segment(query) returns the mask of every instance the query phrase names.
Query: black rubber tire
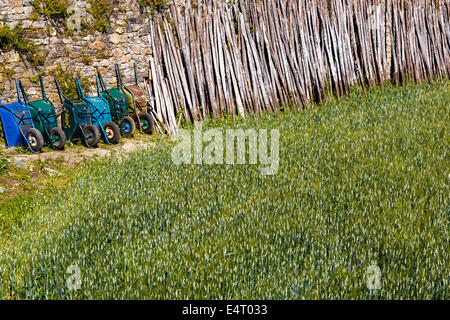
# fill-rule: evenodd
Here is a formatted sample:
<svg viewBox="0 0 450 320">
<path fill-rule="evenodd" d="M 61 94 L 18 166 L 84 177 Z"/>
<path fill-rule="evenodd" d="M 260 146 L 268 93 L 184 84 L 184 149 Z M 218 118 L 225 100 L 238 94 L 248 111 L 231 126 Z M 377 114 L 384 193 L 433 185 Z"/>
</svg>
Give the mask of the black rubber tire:
<svg viewBox="0 0 450 320">
<path fill-rule="evenodd" d="M 142 128 L 141 129 L 143 133 L 148 134 L 152 134 L 154 130 L 155 124 L 153 117 L 150 114 L 146 113 L 140 113 L 139 116 Z M 144 125 L 145 121 L 148 125 L 146 126 Z"/>
<path fill-rule="evenodd" d="M 135 132 L 136 128 L 136 123 L 132 117 L 126 116 L 120 122 L 120 130 L 123 137 L 128 138 L 133 136 Z M 129 129 L 127 126 L 127 132 L 125 132 L 124 127 L 125 123 L 128 127 L 129 125 Z"/>
<path fill-rule="evenodd" d="M 35 128 L 32 128 L 27 131 L 26 136 L 29 145 L 31 149 L 35 152 L 40 152 L 44 145 L 44 139 L 40 131 Z"/>
<path fill-rule="evenodd" d="M 83 143 L 89 148 L 93 148 L 97 147 L 98 143 L 100 142 L 101 136 L 99 129 L 95 126 L 91 124 L 84 126 L 83 131 L 84 133 L 87 138 L 87 142 L 83 137 Z"/>
<path fill-rule="evenodd" d="M 112 122 L 108 122 L 103 125 L 103 128 L 106 133 L 109 143 L 113 144 L 117 144 L 120 139 L 120 129 L 118 125 L 116 123 Z"/>
<path fill-rule="evenodd" d="M 58 137 L 58 141 L 57 143 L 53 143 L 52 148 L 54 148 L 56 150 L 63 150 L 65 146 L 66 142 L 66 137 L 64 132 L 61 128 L 57 127 L 54 128 L 49 131 L 49 135 L 51 140 L 53 136 L 57 136 Z"/>
</svg>

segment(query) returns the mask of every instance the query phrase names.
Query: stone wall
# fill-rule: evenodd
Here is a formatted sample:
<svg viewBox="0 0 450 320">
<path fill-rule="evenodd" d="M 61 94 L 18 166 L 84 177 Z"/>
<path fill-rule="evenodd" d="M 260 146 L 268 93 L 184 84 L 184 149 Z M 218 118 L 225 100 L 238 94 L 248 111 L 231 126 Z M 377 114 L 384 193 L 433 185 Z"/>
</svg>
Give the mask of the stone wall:
<svg viewBox="0 0 450 320">
<path fill-rule="evenodd" d="M 29 94 L 32 99 L 38 98 L 40 94 L 39 84 L 36 80 L 36 75 L 40 73 L 44 75 L 47 92 L 51 100 L 60 104 L 52 78 L 49 74 L 60 64 L 65 69 L 79 70 L 95 82 L 95 71 L 94 66 L 99 66 L 107 86 L 115 85 L 116 81 L 114 75 L 114 63 L 119 63 L 126 83 L 133 81 L 133 62 L 138 64 L 140 77 L 146 76 L 148 72 L 149 58 L 152 53 L 151 44 L 149 38 L 149 20 L 152 16 L 148 13 L 140 13 L 138 0 L 131 0 L 115 1 L 113 17 L 109 31 L 105 33 L 78 30 L 71 36 L 65 36 L 64 31 L 54 27 L 51 22 L 42 17 L 30 19 L 33 9 L 29 0 L 0 0 L 0 16 L 7 16 L 7 23 L 12 27 L 20 23 L 26 28 L 34 31 L 30 39 L 46 58 L 45 65 L 34 67 L 28 62 L 23 60 L 18 53 L 10 51 L 0 55 L 0 97 L 3 102 L 11 102 L 16 100 L 14 78 L 21 79 Z M 92 19 L 86 11 L 86 1 L 73 0 L 70 2 L 79 9 L 82 17 L 87 20 Z M 5 75 L 4 69 L 9 69 L 9 74 Z"/>
</svg>

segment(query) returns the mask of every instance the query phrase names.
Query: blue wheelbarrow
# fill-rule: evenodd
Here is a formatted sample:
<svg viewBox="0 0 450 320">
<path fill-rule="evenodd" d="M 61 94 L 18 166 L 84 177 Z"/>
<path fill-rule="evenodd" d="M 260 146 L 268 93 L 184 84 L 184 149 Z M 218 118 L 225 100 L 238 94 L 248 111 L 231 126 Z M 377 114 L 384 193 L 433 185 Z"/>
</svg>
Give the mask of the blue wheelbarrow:
<svg viewBox="0 0 450 320">
<path fill-rule="evenodd" d="M 112 117 L 109 105 L 106 99 L 102 97 L 100 90 L 99 81 L 98 75 L 96 78 L 97 82 L 97 90 L 98 96 L 88 97 L 85 95 L 78 78 L 75 79 L 76 83 L 78 96 L 86 105 L 90 107 L 92 118 L 92 123 L 97 126 L 99 130 L 102 134 L 105 142 L 109 144 L 115 144 L 119 142 L 120 136 L 120 128 L 116 123 L 112 121 Z"/>
<path fill-rule="evenodd" d="M 0 115 L 6 142 L 8 147 L 16 147 L 20 146 L 28 149 L 34 153 L 40 152 L 44 144 L 44 139 L 40 131 L 35 128 L 32 116 L 27 106 L 19 102 L 16 102 L 5 105 L 0 101 Z M 16 88 L 18 88 L 18 84 L 16 79 Z M 19 91 L 17 95 L 20 95 Z"/>
</svg>

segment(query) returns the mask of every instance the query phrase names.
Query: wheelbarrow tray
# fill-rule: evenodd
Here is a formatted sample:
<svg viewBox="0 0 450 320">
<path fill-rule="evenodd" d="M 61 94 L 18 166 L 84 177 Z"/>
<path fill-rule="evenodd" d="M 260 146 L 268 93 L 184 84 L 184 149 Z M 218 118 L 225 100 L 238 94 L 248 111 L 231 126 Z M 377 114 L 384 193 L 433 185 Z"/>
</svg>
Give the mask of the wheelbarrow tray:
<svg viewBox="0 0 450 320">
<path fill-rule="evenodd" d="M 77 112 L 77 118 L 79 123 L 82 124 L 91 124 L 91 114 L 90 107 L 80 100 L 70 100 L 70 105 L 73 110 L 73 111 Z"/>
<path fill-rule="evenodd" d="M 3 108 L 0 108 L 0 115 L 3 126 L 5 136 L 8 147 L 13 147 L 24 146 L 24 140 L 23 136 L 26 134 L 29 129 L 34 128 L 34 125 L 32 117 L 27 107 L 17 102 L 6 105 L 4 106 L 7 108 L 17 116 L 15 116 L 8 111 Z"/>
<path fill-rule="evenodd" d="M 113 119 L 115 122 L 119 122 L 124 117 L 129 115 L 128 107 L 127 98 L 119 89 L 115 88 L 104 91 L 102 96 L 108 103 L 110 108 Z"/>
<path fill-rule="evenodd" d="M 129 102 L 132 103 L 134 102 L 136 107 L 142 110 L 146 111 L 147 107 L 147 101 L 146 96 L 143 90 L 137 85 L 129 85 L 131 86 L 126 86 L 124 89 L 129 92 L 128 98 L 129 98 L 133 99 Z"/>
<path fill-rule="evenodd" d="M 90 106 L 91 113 L 92 117 L 92 121 L 94 125 L 103 127 L 102 126 L 105 124 L 112 121 L 110 110 L 108 103 L 100 97 L 87 97 L 83 99 L 86 100 L 88 106 Z"/>
<path fill-rule="evenodd" d="M 92 121 L 90 111 L 90 107 L 88 106 L 80 100 L 68 100 L 64 102 L 63 108 L 67 111 L 63 112 L 62 125 L 63 129 L 66 135 L 67 139 L 71 140 L 78 137 L 77 133 L 80 125 L 81 126 L 92 124 Z"/>
<path fill-rule="evenodd" d="M 34 124 L 37 129 L 42 132 L 45 132 L 45 129 L 50 130 L 58 126 L 57 118 L 56 113 L 52 105 L 44 100 L 35 101 L 28 103 L 34 108 L 30 108 L 31 114 L 34 120 Z M 40 109 L 41 115 L 41 119 L 38 115 Z"/>
</svg>

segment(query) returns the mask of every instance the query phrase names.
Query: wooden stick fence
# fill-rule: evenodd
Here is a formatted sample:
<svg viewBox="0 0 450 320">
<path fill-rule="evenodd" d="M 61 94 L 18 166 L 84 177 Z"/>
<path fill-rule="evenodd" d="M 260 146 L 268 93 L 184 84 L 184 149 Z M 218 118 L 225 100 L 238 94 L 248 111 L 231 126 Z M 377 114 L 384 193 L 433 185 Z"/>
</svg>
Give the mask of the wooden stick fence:
<svg viewBox="0 0 450 320">
<path fill-rule="evenodd" d="M 150 63 L 152 82 L 151 88 L 156 113 L 164 122 L 170 132 L 175 132 L 182 116 L 186 122 L 201 121 L 211 116 L 216 118 L 225 113 L 234 116 L 256 115 L 263 111 L 277 112 L 289 106 L 306 107 L 312 101 L 321 101 L 325 93 L 333 92 L 339 97 L 346 94 L 355 83 L 365 87 L 390 81 L 400 83 L 408 79 L 422 81 L 450 76 L 450 56 L 449 1 L 425 0 L 270 0 L 231 1 L 206 0 L 193 6 L 189 0 L 185 7 L 171 6 L 167 12 L 156 17 L 151 25 L 151 39 L 154 53 Z"/>
</svg>

